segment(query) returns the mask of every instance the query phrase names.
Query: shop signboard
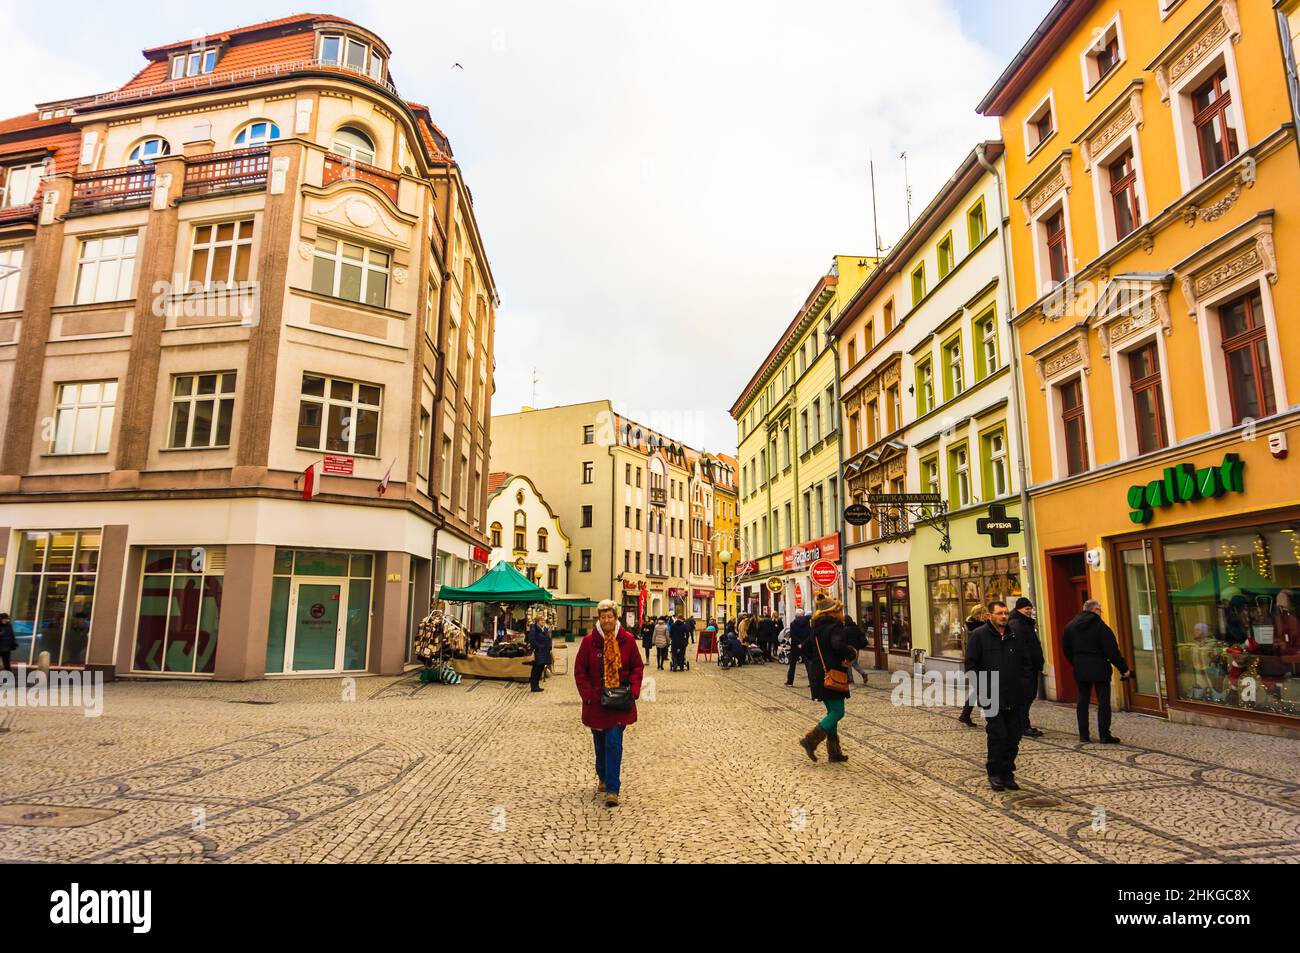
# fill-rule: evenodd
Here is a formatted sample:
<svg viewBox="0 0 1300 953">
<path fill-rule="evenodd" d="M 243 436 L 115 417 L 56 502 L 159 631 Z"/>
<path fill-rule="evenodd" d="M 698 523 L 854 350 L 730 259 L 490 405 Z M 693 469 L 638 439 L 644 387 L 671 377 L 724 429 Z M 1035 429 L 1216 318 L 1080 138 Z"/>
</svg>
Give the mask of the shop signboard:
<svg viewBox="0 0 1300 953">
<path fill-rule="evenodd" d="M 850 525 L 860 526 L 868 524 L 871 519 L 872 513 L 869 507 L 860 503 L 853 503 L 844 510 L 844 518 Z"/>
<path fill-rule="evenodd" d="M 809 543 L 783 550 L 783 567 L 786 572 L 801 570 L 817 560 L 837 560 L 840 556 L 840 535 L 836 533 Z"/>
<path fill-rule="evenodd" d="M 326 454 L 324 457 L 322 470 L 326 474 L 351 476 L 354 474 L 355 458 L 349 456 Z"/>
<path fill-rule="evenodd" d="M 772 593 L 779 593 L 782 591 L 783 585 L 782 581 L 778 576 L 767 580 L 767 588 Z"/>
<path fill-rule="evenodd" d="M 1005 505 L 998 503 L 989 504 L 987 516 L 976 520 L 976 531 L 981 534 L 988 535 L 992 548 L 1007 548 L 1010 544 L 1009 535 L 1021 533 L 1021 520 L 1017 517 L 1007 517 Z"/>
<path fill-rule="evenodd" d="M 751 560 L 741 562 L 737 564 L 734 572 L 734 577 L 738 580 L 757 573 L 758 571 L 758 565 L 757 561 Z"/>
<path fill-rule="evenodd" d="M 814 584 L 826 590 L 836 585 L 840 573 L 834 563 L 828 560 L 820 560 L 813 564 L 810 570 L 810 576 Z"/>
<path fill-rule="evenodd" d="M 482 564 L 488 564 L 490 557 L 490 551 L 482 547 L 474 546 L 472 549 L 472 561 Z"/>
<path fill-rule="evenodd" d="M 1137 525 L 1145 525 L 1153 520 L 1156 509 L 1163 509 L 1178 503 L 1186 503 L 1223 496 L 1229 492 L 1244 493 L 1244 463 L 1236 453 L 1226 453 L 1221 464 L 1197 469 L 1193 464 L 1185 463 L 1165 468 L 1162 478 L 1143 485 L 1132 485 L 1127 492 L 1130 521 Z"/>
</svg>

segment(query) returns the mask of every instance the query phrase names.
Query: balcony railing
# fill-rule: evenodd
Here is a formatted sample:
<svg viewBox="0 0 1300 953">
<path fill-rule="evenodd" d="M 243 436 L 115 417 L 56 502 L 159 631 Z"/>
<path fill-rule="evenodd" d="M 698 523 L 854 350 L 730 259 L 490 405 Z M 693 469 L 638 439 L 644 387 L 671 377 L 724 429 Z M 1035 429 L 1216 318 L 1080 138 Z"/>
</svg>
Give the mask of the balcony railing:
<svg viewBox="0 0 1300 953">
<path fill-rule="evenodd" d="M 668 498 L 666 489 L 661 487 L 651 487 L 650 492 L 650 503 L 654 505 L 666 505 Z"/>
<path fill-rule="evenodd" d="M 17 206 L 0 209 L 0 225 L 5 225 L 36 220 L 39 213 L 39 200 L 34 202 Z"/>
<path fill-rule="evenodd" d="M 74 175 L 70 212 L 104 211 L 138 207 L 149 204 L 154 186 L 155 171 L 151 164 Z"/>
<path fill-rule="evenodd" d="M 269 147 L 262 146 L 219 153 L 187 159 L 183 193 L 184 197 L 196 197 L 243 190 L 265 189 L 269 166 Z"/>
<path fill-rule="evenodd" d="M 332 153 L 327 153 L 324 162 L 323 184 L 328 185 L 339 180 L 355 180 L 367 182 L 381 189 L 396 203 L 398 198 L 398 176 L 380 168 L 362 163 L 358 163 L 351 159 Z"/>
<path fill-rule="evenodd" d="M 89 108 L 139 100 L 155 96 L 206 90 L 259 80 L 271 80 L 301 72 L 315 70 L 336 71 L 381 87 L 398 97 L 396 86 L 389 79 L 377 80 L 364 71 L 337 62 L 328 62 L 314 58 L 286 63 L 267 64 L 230 71 L 219 71 L 152 85 L 119 90 L 97 95 L 81 108 Z"/>
</svg>

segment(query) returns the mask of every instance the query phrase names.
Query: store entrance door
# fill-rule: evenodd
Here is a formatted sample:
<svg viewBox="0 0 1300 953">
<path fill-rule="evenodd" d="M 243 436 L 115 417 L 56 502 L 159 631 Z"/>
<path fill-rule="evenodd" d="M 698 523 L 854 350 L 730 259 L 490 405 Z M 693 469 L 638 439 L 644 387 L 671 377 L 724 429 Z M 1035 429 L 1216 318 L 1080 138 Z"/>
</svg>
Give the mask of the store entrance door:
<svg viewBox="0 0 1300 953">
<path fill-rule="evenodd" d="M 1067 625 L 1081 610 L 1084 603 L 1090 598 L 1084 546 L 1067 550 L 1053 551 L 1046 553 L 1051 599 L 1051 649 L 1056 679 L 1057 701 L 1070 702 L 1077 700 L 1078 694 L 1073 671 L 1062 650 L 1062 636 Z"/>
<path fill-rule="evenodd" d="M 1166 691 L 1162 658 L 1162 639 L 1155 581 L 1156 577 L 1152 545 L 1148 539 L 1120 546 L 1117 553 L 1122 571 L 1122 605 L 1119 616 L 1119 636 L 1120 650 L 1130 661 L 1135 677 L 1125 683 L 1128 707 L 1133 710 L 1156 715 L 1164 715 Z"/>
<path fill-rule="evenodd" d="M 344 631 L 342 621 L 346 618 L 345 589 L 338 581 L 318 581 L 295 579 L 291 598 L 290 617 L 293 621 L 290 633 L 291 644 L 287 648 L 286 656 L 292 660 L 292 670 L 297 673 L 335 672 L 340 670 L 338 661 L 342 654 Z"/>
</svg>

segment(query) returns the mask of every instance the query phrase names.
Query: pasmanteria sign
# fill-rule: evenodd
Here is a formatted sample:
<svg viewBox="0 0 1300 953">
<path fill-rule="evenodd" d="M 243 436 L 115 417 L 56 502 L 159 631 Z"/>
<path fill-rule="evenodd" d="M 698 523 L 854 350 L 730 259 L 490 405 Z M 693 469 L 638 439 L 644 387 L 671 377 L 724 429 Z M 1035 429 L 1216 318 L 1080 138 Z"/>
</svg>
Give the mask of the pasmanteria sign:
<svg viewBox="0 0 1300 953">
<path fill-rule="evenodd" d="M 1144 525 L 1152 521 L 1156 509 L 1163 509 L 1178 503 L 1188 503 L 1209 498 L 1219 498 L 1230 492 L 1244 493 L 1244 463 L 1236 453 L 1226 453 L 1220 465 L 1198 468 L 1188 462 L 1165 468 L 1162 479 L 1152 481 L 1147 484 L 1131 486 L 1127 492 L 1127 501 L 1130 508 L 1129 518 L 1133 524 Z"/>
</svg>

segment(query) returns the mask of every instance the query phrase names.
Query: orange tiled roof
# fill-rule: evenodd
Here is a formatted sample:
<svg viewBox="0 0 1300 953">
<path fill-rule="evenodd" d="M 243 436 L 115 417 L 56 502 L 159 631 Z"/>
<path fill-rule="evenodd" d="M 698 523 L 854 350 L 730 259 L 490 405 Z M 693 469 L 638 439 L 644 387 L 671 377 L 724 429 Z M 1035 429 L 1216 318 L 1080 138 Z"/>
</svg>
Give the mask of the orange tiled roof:
<svg viewBox="0 0 1300 953">
<path fill-rule="evenodd" d="M 320 22 L 339 23 L 365 30 L 360 25 L 344 18 L 329 14 L 304 13 L 239 27 L 202 37 L 184 39 L 143 50 L 145 56 L 166 52 L 171 52 L 195 43 L 211 44 L 228 41 L 240 36 L 271 30 L 278 28 Z"/>
<path fill-rule="evenodd" d="M 490 497 L 498 492 L 504 484 L 511 479 L 512 474 L 502 471 L 488 473 L 487 496 Z"/>
<path fill-rule="evenodd" d="M 54 161 L 51 173 L 63 173 L 75 171 L 79 159 L 80 133 L 71 130 L 68 117 L 41 120 L 38 113 L 31 113 L 0 121 L 0 157 L 38 151 L 45 151 L 53 155 Z"/>
<path fill-rule="evenodd" d="M 259 66 L 307 61 L 313 58 L 315 51 L 314 35 L 310 30 L 246 43 L 233 43 L 221 52 L 211 77 L 215 77 Z M 169 58 L 165 56 L 151 62 L 121 89 L 132 89 L 162 84 L 168 81 Z"/>
</svg>

